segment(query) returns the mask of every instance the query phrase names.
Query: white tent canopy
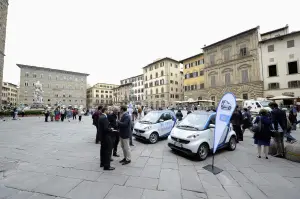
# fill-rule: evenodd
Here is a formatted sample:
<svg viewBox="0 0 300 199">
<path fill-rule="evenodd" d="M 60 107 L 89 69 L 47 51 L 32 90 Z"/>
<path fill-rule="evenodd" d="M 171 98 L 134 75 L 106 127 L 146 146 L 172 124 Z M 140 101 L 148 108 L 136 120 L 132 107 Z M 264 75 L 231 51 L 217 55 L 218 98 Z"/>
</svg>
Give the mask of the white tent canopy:
<svg viewBox="0 0 300 199">
<path fill-rule="evenodd" d="M 295 97 L 280 95 L 282 96 L 276 96 L 268 99 L 271 100 L 282 100 L 295 99 Z"/>
</svg>

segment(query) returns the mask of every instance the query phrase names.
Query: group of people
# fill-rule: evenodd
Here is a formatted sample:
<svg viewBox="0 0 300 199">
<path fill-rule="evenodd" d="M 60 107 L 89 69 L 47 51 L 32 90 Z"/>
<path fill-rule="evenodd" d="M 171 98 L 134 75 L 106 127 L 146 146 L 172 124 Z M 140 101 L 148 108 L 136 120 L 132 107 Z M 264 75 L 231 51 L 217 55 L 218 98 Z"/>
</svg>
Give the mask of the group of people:
<svg viewBox="0 0 300 199">
<path fill-rule="evenodd" d="M 272 101 L 269 105 L 271 112 L 265 109 L 261 109 L 258 116 L 257 116 L 252 124 L 252 118 L 248 109 L 246 107 L 242 112 L 237 106 L 232 116 L 231 121 L 233 128 L 237 135 L 237 141 L 243 141 L 243 134 L 246 128 L 250 128 L 254 134 L 253 136 L 254 142 L 257 146 L 258 153 L 257 157 L 261 159 L 262 148 L 263 146 L 264 155 L 267 160 L 268 158 L 269 149 L 270 143 L 272 137 L 276 145 L 276 153 L 273 157 L 284 157 L 284 138 L 285 136 L 288 142 L 292 143 L 297 140 L 291 136 L 291 132 L 292 128 L 297 121 L 291 120 L 293 118 L 297 117 L 297 110 L 293 107 L 289 113 L 289 117 L 284 110 L 279 109 L 278 104 Z"/>
<path fill-rule="evenodd" d="M 69 108 L 58 107 L 54 109 L 46 109 L 45 112 L 45 122 L 48 122 L 50 116 L 50 121 L 60 121 L 62 122 L 66 119 L 68 119 L 69 123 L 72 117 L 74 121 L 75 120 L 76 120 L 78 115 L 79 122 L 81 122 L 82 118 L 83 113 L 84 115 L 84 110 L 80 108 L 81 109 Z"/>
<path fill-rule="evenodd" d="M 97 130 L 96 138 L 95 142 L 97 145 L 100 141 L 101 146 L 100 149 L 100 167 L 103 167 L 104 170 L 112 170 L 116 169 L 109 164 L 113 161 L 112 155 L 116 157 L 120 157 L 117 152 L 119 142 L 120 142 L 124 157 L 120 162 L 123 166 L 131 163 L 131 155 L 130 146 L 133 146 L 132 139 L 132 118 L 135 117 L 135 113 L 130 114 L 127 109 L 127 106 L 121 106 L 120 109 L 117 107 L 112 107 L 109 109 L 106 107 L 99 106 L 97 111 L 92 115 L 93 121 L 93 125 L 95 125 Z"/>
</svg>

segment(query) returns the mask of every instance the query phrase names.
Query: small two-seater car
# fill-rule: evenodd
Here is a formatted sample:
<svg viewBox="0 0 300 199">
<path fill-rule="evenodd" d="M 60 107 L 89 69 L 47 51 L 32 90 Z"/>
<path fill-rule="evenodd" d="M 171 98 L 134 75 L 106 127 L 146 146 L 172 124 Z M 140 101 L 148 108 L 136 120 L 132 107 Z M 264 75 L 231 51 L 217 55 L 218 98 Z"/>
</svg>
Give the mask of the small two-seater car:
<svg viewBox="0 0 300 199">
<path fill-rule="evenodd" d="M 152 111 L 150 112 L 144 117 L 134 125 L 133 134 L 134 137 L 147 140 L 152 144 L 156 143 L 159 139 L 159 138 L 168 137 L 168 136 L 175 125 L 176 123 L 176 119 L 175 114 L 173 111 L 167 110 L 162 110 L 158 111 Z"/>
<path fill-rule="evenodd" d="M 173 129 L 171 133 L 168 137 L 168 146 L 173 150 L 181 151 L 189 155 L 195 155 L 201 160 L 205 160 L 213 148 L 214 138 L 214 133 L 216 113 L 214 112 L 197 111 L 188 115 L 175 127 Z M 217 149 L 228 147 L 229 150 L 235 150 L 237 141 L 236 133 L 232 129 L 229 124 L 225 129 L 221 138 Z"/>
</svg>

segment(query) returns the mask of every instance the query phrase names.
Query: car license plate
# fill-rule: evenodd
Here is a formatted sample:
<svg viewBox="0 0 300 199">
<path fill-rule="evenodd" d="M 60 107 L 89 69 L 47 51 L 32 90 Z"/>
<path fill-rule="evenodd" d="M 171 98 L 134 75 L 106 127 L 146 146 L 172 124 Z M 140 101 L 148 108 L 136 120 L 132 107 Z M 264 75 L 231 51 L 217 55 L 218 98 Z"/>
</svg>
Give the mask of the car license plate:
<svg viewBox="0 0 300 199">
<path fill-rule="evenodd" d="M 178 142 L 174 142 L 174 145 L 178 147 L 181 147 L 182 149 L 182 144 Z"/>
</svg>

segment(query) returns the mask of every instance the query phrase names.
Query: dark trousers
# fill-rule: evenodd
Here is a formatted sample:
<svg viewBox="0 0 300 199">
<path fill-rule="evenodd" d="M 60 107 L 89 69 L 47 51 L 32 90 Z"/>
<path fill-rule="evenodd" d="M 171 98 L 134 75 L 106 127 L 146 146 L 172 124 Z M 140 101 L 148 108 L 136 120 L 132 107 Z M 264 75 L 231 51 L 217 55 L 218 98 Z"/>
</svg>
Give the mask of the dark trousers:
<svg viewBox="0 0 300 199">
<path fill-rule="evenodd" d="M 76 119 L 76 114 L 73 114 L 73 120 Z"/>
<path fill-rule="evenodd" d="M 65 114 L 61 114 L 61 121 L 63 122 L 65 118 Z"/>
<path fill-rule="evenodd" d="M 241 128 L 241 126 L 239 125 L 233 125 L 233 129 L 235 132 L 237 136 L 237 140 L 239 141 L 243 141 L 243 134 Z"/>
<path fill-rule="evenodd" d="M 98 143 L 100 142 L 100 135 L 98 131 L 98 127 L 96 125 L 96 138 L 95 142 Z"/>
<path fill-rule="evenodd" d="M 104 136 L 101 141 L 100 154 L 100 165 L 103 165 L 105 169 L 106 168 L 110 168 L 110 164 L 112 152 L 113 145 L 112 140 L 113 139 L 109 136 Z"/>
<path fill-rule="evenodd" d="M 83 116 L 79 116 L 79 121 L 81 121 L 82 117 Z"/>
<path fill-rule="evenodd" d="M 47 114 L 45 114 L 45 122 L 48 122 L 48 119 L 49 115 Z"/>
<path fill-rule="evenodd" d="M 274 136 L 273 138 L 276 144 L 277 152 L 277 154 L 284 156 L 284 132 L 276 132 L 275 131 Z"/>
<path fill-rule="evenodd" d="M 115 138 L 114 143 L 113 154 L 117 154 L 117 150 L 119 142 L 119 138 L 118 134 Z"/>
</svg>

